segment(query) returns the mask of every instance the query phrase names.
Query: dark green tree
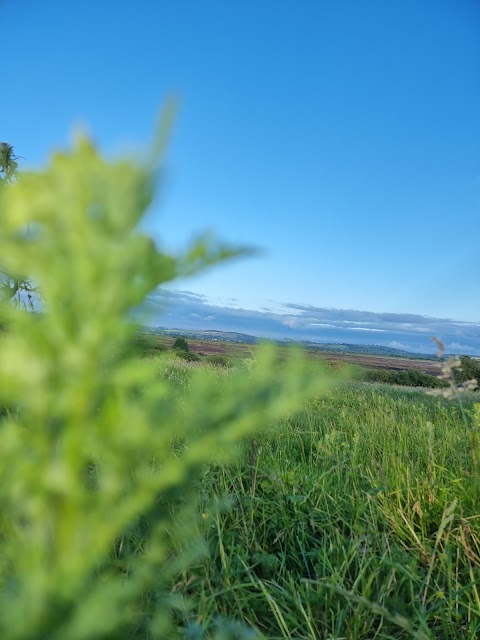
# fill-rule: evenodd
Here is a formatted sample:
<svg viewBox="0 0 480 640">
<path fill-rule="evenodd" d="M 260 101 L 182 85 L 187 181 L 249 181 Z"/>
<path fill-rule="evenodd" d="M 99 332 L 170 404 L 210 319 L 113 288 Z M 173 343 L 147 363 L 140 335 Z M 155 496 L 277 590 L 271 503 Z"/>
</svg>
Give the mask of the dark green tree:
<svg viewBox="0 0 480 640">
<path fill-rule="evenodd" d="M 173 344 L 172 348 L 175 350 L 188 352 L 189 350 L 190 352 L 189 346 L 187 340 L 183 337 L 178 337 Z"/>
<path fill-rule="evenodd" d="M 22 305 L 26 308 L 27 306 L 34 311 L 34 303 L 36 298 L 38 298 L 38 290 L 29 279 L 20 275 L 12 275 L 7 273 L 0 266 L 0 299 L 9 300 L 18 305 Z M 14 153 L 14 147 L 6 142 L 0 142 L 0 186 L 13 183 L 17 176 L 19 156 Z"/>
<path fill-rule="evenodd" d="M 19 157 L 14 154 L 14 147 L 6 142 L 0 142 L 0 175 L 0 179 L 7 183 L 12 182 L 16 175 L 18 167 L 18 161 Z"/>
</svg>

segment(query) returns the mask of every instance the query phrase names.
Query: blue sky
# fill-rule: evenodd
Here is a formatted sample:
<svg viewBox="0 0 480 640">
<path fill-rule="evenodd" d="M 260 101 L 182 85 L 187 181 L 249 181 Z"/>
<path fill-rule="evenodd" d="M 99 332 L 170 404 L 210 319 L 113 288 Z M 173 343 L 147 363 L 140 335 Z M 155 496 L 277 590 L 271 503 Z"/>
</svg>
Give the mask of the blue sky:
<svg viewBox="0 0 480 640">
<path fill-rule="evenodd" d="M 227 241 L 264 248 L 264 255 L 218 268 L 191 281 L 175 283 L 172 288 L 203 295 L 204 304 L 257 311 L 274 307 L 282 314 L 291 303 L 319 309 L 357 310 L 379 314 L 409 314 L 474 323 L 480 322 L 480 298 L 478 294 L 480 203 L 480 5 L 476 0 L 344 0 L 336 2 L 317 0 L 117 1 L 0 0 L 3 51 L 9 52 L 2 66 L 2 84 L 9 98 L 0 100 L 0 139 L 13 143 L 25 166 L 39 166 L 53 147 L 65 146 L 74 123 L 87 123 L 99 145 L 109 154 L 144 146 L 151 136 L 158 111 L 168 94 L 179 96 L 181 106 L 168 155 L 166 178 L 159 203 L 150 213 L 146 228 L 168 247 L 182 247 L 194 233 L 208 227 Z"/>
</svg>

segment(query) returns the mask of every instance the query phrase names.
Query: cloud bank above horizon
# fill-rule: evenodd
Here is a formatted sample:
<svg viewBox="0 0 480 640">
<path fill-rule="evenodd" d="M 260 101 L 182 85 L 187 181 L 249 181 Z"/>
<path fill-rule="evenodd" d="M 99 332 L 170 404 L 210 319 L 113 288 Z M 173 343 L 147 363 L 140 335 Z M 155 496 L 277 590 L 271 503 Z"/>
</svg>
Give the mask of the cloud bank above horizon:
<svg viewBox="0 0 480 640">
<path fill-rule="evenodd" d="M 480 356 L 480 322 L 470 322 L 436 318 L 406 313 L 379 313 L 359 310 L 326 308 L 289 302 L 271 302 L 260 310 L 242 309 L 235 298 L 230 298 L 220 303 L 209 300 L 206 296 L 188 291 L 159 288 L 148 297 L 144 322 L 147 326 L 192 330 L 213 330 L 243 333 L 259 337 L 275 339 L 305 340 L 315 342 L 381 345 L 418 353 L 435 353 L 436 349 L 432 337 L 437 337 L 444 343 L 447 352 Z"/>
</svg>

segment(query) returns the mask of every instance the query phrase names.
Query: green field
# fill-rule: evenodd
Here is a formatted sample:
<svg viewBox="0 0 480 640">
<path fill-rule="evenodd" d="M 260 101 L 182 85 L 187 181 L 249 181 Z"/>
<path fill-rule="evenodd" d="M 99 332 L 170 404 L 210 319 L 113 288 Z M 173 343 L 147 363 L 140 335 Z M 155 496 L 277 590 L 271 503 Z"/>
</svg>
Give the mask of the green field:
<svg viewBox="0 0 480 640">
<path fill-rule="evenodd" d="M 207 466 L 199 487 L 200 499 L 195 518 L 209 553 L 174 581 L 175 593 L 189 596 L 177 620 L 190 629 L 191 637 L 208 637 L 218 618 L 232 619 L 271 638 L 346 638 L 350 639 L 393 638 L 478 638 L 480 634 L 480 481 L 472 455 L 472 411 L 474 394 L 463 396 L 462 404 L 433 397 L 422 392 L 361 383 L 352 383 L 306 405 L 302 411 L 279 423 L 262 425 L 254 437 L 247 442 L 238 464 Z M 169 373 L 188 386 L 188 369 L 176 364 Z M 217 375 L 229 375 L 212 370 L 212 385 Z"/>
</svg>

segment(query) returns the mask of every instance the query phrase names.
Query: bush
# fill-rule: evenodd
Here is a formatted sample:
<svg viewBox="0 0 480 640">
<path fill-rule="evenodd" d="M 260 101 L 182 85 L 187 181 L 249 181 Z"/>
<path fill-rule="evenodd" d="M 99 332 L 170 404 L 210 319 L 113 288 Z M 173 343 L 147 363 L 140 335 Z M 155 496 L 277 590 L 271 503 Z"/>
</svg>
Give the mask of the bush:
<svg viewBox="0 0 480 640">
<path fill-rule="evenodd" d="M 182 359 L 183 360 L 191 362 L 196 362 L 200 361 L 200 357 L 196 354 L 190 351 L 186 351 L 179 349 L 177 349 L 175 354 L 177 357 Z"/>
<path fill-rule="evenodd" d="M 449 386 L 448 382 L 431 375 L 413 369 L 400 371 L 384 370 L 370 370 L 365 369 L 363 373 L 363 380 L 370 382 L 376 382 L 384 384 L 388 384 L 414 387 L 437 388 L 444 388 Z"/>
<path fill-rule="evenodd" d="M 5 327 L 0 336 L 0 406 L 13 407 L 0 417 L 0 534 L 2 541 L 0 569 L 0 637 L 4 640 L 29 640 L 36 638 L 88 640 L 179 637 L 181 632 L 172 621 L 171 609 L 182 604 L 172 591 L 173 577 L 200 554 L 195 487 L 206 460 L 229 460 L 239 449 L 231 445 L 255 429 L 295 410 L 308 397 L 330 388 L 334 378 L 321 377 L 298 357 L 273 376 L 274 357 L 270 351 L 261 352 L 248 376 L 239 371 L 212 386 L 201 367 L 190 370 L 187 384 L 179 385 L 161 372 L 172 364 L 165 357 L 157 360 L 134 358 L 127 348 L 137 328 L 132 321 L 149 293 L 174 277 L 184 277 L 239 252 L 209 240 L 199 240 L 177 257 L 162 252 L 141 230 L 141 218 L 154 197 L 154 176 L 158 174 L 158 140 L 143 166 L 124 160 L 110 162 L 101 157 L 88 139 L 78 139 L 72 152 L 56 154 L 44 171 L 21 174 L 17 182 L 0 190 L 0 256 L 7 273 L 27 273 L 39 287 L 46 304 L 41 314 L 29 313 L 4 302 L 0 306 L 0 323 Z M 27 228 L 39 230 L 27 237 Z"/>
<path fill-rule="evenodd" d="M 175 350 L 188 352 L 189 350 L 189 346 L 187 340 L 183 337 L 178 337 L 174 342 L 172 348 L 173 349 Z"/>
</svg>

